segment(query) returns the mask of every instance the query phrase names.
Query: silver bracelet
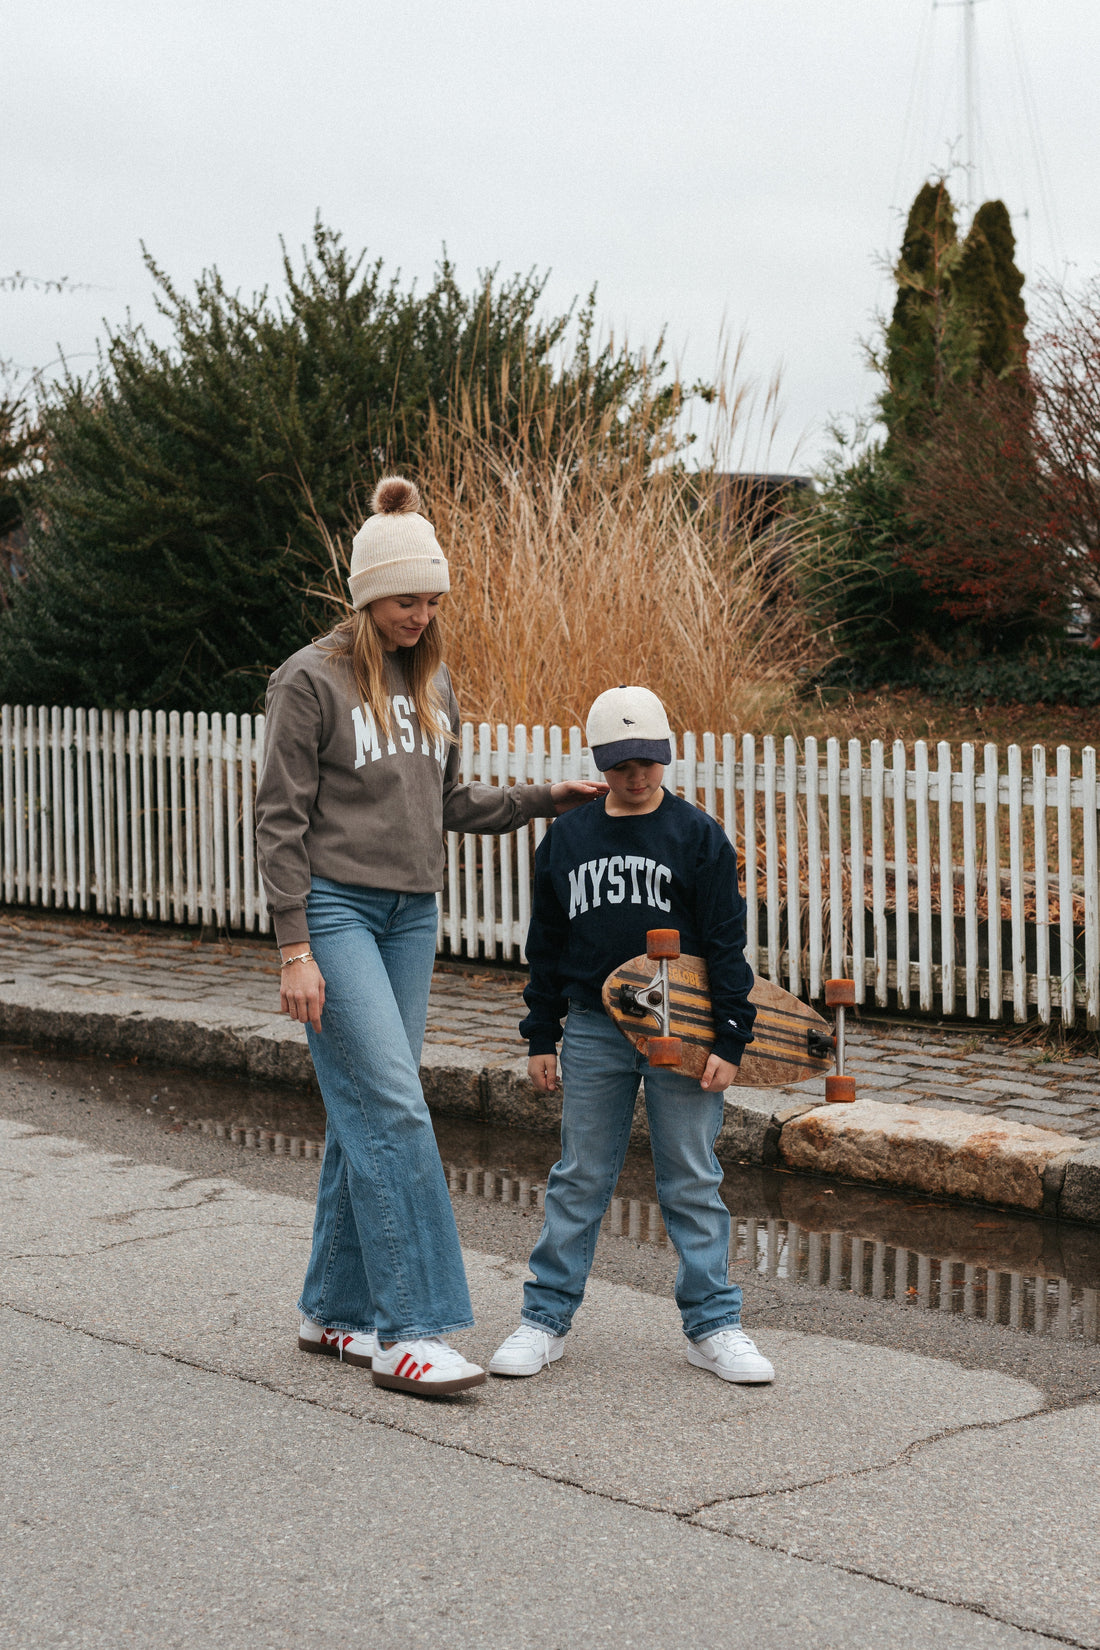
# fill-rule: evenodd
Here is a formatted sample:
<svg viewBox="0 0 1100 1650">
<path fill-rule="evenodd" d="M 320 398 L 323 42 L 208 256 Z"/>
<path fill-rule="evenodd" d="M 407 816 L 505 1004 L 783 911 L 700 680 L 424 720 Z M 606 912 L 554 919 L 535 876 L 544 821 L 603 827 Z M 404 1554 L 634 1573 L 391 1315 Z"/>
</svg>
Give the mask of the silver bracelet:
<svg viewBox="0 0 1100 1650">
<path fill-rule="evenodd" d="M 292 964 L 314 960 L 312 950 L 308 949 L 299 954 L 283 960 L 281 964 L 283 968 Z"/>
</svg>

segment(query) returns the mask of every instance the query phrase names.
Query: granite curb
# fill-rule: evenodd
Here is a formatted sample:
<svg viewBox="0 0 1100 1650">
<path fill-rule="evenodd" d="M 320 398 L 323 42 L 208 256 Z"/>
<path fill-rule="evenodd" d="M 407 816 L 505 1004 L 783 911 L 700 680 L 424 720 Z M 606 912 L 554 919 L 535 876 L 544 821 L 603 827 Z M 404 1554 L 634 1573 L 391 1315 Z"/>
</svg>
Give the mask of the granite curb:
<svg viewBox="0 0 1100 1650">
<path fill-rule="evenodd" d="M 732 1088 L 726 1092 L 725 1120 L 714 1147 L 721 1162 L 783 1167 L 865 1184 L 883 1185 L 1100 1226 L 1100 1144 L 1030 1124 L 861 1097 L 854 1106 L 824 1106 L 812 1093 Z M 16 981 L 0 987 L 0 1041 L 51 1044 L 80 1053 L 141 1060 L 252 1081 L 316 1087 L 304 1030 L 281 1017 L 230 1004 L 223 1007 L 162 999 L 153 1006 L 139 994 L 113 994 L 108 1007 L 41 983 Z M 425 1045 L 421 1074 L 428 1105 L 441 1114 L 509 1127 L 555 1132 L 560 1122 L 560 1100 L 536 1094 L 528 1082 L 524 1058 L 490 1057 L 486 1050 L 435 1043 Z M 644 1144 L 648 1137 L 644 1107 L 638 1107 L 631 1143 Z"/>
</svg>

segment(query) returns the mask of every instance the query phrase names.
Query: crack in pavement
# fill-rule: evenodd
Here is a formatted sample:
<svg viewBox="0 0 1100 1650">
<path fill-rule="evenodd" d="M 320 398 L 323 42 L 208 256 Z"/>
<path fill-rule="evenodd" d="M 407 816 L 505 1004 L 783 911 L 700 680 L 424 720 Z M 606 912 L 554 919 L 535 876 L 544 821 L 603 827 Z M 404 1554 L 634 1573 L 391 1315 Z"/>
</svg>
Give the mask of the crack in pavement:
<svg viewBox="0 0 1100 1650">
<path fill-rule="evenodd" d="M 660 1518 L 667 1518 L 721 1540 L 744 1542 L 761 1550 L 779 1553 L 793 1561 L 866 1579 L 906 1595 L 965 1611 L 1047 1642 L 1068 1646 L 1073 1650 L 1098 1650 L 1098 1644 L 1045 1629 L 1031 1627 L 973 1601 L 947 1597 L 840 1561 L 809 1557 L 744 1533 L 715 1529 L 699 1520 L 699 1514 L 717 1503 L 707 1503 L 685 1511 L 650 1504 L 625 1495 L 591 1488 L 573 1478 L 524 1464 L 504 1461 L 486 1451 L 467 1444 L 430 1438 L 389 1418 L 368 1416 L 321 1399 L 293 1391 L 270 1379 L 229 1371 L 164 1349 L 143 1347 L 117 1336 L 95 1331 L 1 1299 L 0 1306 L 31 1320 L 53 1325 L 95 1341 L 257 1388 L 294 1403 L 303 1403 L 329 1414 L 338 1415 L 367 1426 L 384 1428 L 434 1448 L 444 1449 L 493 1464 L 503 1471 L 521 1472 L 538 1480 L 577 1490 L 581 1494 Z M 896 1463 L 892 1461 L 879 1468 L 857 1468 L 819 1483 L 888 1469 Z M 1045 1405 L 1031 1415 L 1014 1419 L 1026 1420 L 1054 1409 L 1079 1407 L 1069 1402 L 1062 1405 Z M 976 1423 L 945 1434 L 998 1426 L 1005 1423 Z M 748 1498 L 724 1496 L 723 1502 Z"/>
<path fill-rule="evenodd" d="M 1044 1416 L 1087 1406 L 1100 1399 L 1100 1385 L 1085 1393 L 1054 1401 L 1048 1399 L 1031 1411 L 1021 1415 L 1003 1417 L 997 1420 L 977 1421 L 941 1430 L 913 1440 L 888 1461 L 849 1468 L 793 1485 L 743 1492 L 737 1495 L 723 1496 L 699 1505 L 695 1514 L 720 1506 L 767 1498 L 777 1498 L 851 1479 L 891 1470 L 913 1453 L 947 1439 L 978 1431 L 993 1431 L 1014 1425 L 1023 1425 Z"/>
<path fill-rule="evenodd" d="M 92 1248 L 70 1252 L 54 1252 L 50 1251 L 19 1253 L 0 1252 L 0 1261 L 50 1259 L 85 1259 L 108 1253 L 120 1247 L 161 1241 L 191 1232 L 219 1232 L 240 1229 L 250 1230 L 265 1229 L 301 1231 L 300 1223 L 292 1221 L 264 1220 L 220 1221 L 207 1226 L 190 1226 L 178 1227 L 162 1232 L 141 1234 L 98 1245 Z M 10 1306 L 12 1310 L 28 1310 L 17 1306 L 12 1302 L 5 1301 L 0 1304 Z M 76 1327 L 59 1320 L 45 1320 L 57 1322 L 66 1327 Z"/>
<path fill-rule="evenodd" d="M 728 1535 L 732 1538 L 742 1540 L 760 1550 L 778 1553 L 794 1561 L 814 1564 L 860 1578 L 871 1580 L 913 1597 L 959 1609 L 1040 1639 L 1072 1647 L 1072 1650 L 1098 1650 L 1097 1641 L 1083 1640 L 1048 1629 L 1029 1626 L 1011 1617 L 999 1614 L 974 1601 L 950 1597 L 895 1580 L 858 1566 L 837 1561 L 808 1558 L 778 1543 L 772 1543 L 742 1532 L 714 1532 Z M 695 1523 L 694 1517 L 686 1517 L 681 1520 L 695 1528 L 710 1529 L 707 1525 Z"/>
</svg>

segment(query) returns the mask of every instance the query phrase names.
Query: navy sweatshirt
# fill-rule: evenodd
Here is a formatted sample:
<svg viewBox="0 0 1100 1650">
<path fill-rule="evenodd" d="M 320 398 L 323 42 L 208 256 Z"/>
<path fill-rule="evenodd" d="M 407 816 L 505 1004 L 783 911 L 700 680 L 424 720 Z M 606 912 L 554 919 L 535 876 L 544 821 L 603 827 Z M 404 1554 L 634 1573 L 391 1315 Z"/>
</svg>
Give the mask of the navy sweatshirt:
<svg viewBox="0 0 1100 1650">
<path fill-rule="evenodd" d="M 554 820 L 536 854 L 533 912 L 526 946 L 531 977 L 523 995 L 530 1011 L 519 1027 L 532 1055 L 555 1053 L 569 999 L 602 1012 L 601 988 L 608 974 L 632 957 L 645 954 L 647 929 L 679 929 L 681 953 L 703 956 L 708 966 L 719 1057 L 738 1065 L 751 1035 L 756 1010 L 748 1000 L 754 977 L 744 956 L 746 904 L 739 891 L 736 853 L 717 821 L 667 790 L 654 813 L 610 817 L 600 797 Z"/>
</svg>

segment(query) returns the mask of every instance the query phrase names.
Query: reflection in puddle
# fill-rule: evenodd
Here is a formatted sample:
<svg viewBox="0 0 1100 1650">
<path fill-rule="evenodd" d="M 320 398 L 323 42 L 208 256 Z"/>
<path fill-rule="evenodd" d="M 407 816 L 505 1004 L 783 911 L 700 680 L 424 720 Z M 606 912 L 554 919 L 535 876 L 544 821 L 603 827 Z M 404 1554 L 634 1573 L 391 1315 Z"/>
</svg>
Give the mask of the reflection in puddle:
<svg viewBox="0 0 1100 1650">
<path fill-rule="evenodd" d="M 747 1273 L 968 1318 L 1032 1334 L 1097 1343 L 1100 1339 L 1100 1230 L 989 1209 L 937 1202 L 910 1194 L 749 1166 L 728 1165 L 723 1192 L 733 1218 L 730 1257 L 734 1278 Z M 0 1044 L 0 1073 L 7 1069 L 66 1086 L 81 1103 L 131 1109 L 151 1126 L 176 1135 L 193 1132 L 276 1157 L 319 1160 L 323 1154 L 324 1111 L 313 1093 L 120 1062 L 66 1057 Z M 557 1156 L 557 1137 L 437 1115 L 432 1119 L 453 1194 L 531 1210 L 541 1208 L 546 1175 Z M 648 1152 L 631 1150 L 602 1228 L 607 1234 L 642 1244 L 667 1246 Z"/>
<path fill-rule="evenodd" d="M 811 1229 L 783 1218 L 756 1218 L 739 1215 L 727 1194 L 731 1215 L 730 1263 L 735 1278 L 745 1266 L 764 1278 L 791 1279 L 816 1287 L 846 1291 L 872 1299 L 955 1313 L 1031 1333 L 1100 1342 L 1100 1288 L 1073 1284 L 1065 1277 L 1036 1271 L 1032 1276 L 951 1255 L 933 1255 L 848 1231 Z M 543 1207 L 544 1183 L 490 1169 L 445 1163 L 451 1192 L 527 1209 Z M 640 1243 L 669 1244 L 658 1203 L 640 1198 L 615 1196 L 602 1223 L 603 1232 Z M 836 1194 L 840 1215 L 843 1192 Z"/>
<path fill-rule="evenodd" d="M 1066 1278 L 998 1270 L 949 1256 L 933 1256 L 849 1233 L 806 1231 L 794 1223 L 780 1220 L 736 1219 L 731 1234 L 731 1263 L 749 1265 L 759 1276 L 796 1279 L 817 1287 L 846 1290 L 861 1296 L 961 1314 L 1037 1334 L 1050 1334 L 1063 1339 L 1100 1340 L 1100 1288 L 1074 1287 Z"/>
<path fill-rule="evenodd" d="M 295 1158 L 319 1158 L 323 1157 L 324 1141 L 267 1129 L 202 1119 L 186 1121 L 186 1127 L 238 1145 Z"/>
</svg>

